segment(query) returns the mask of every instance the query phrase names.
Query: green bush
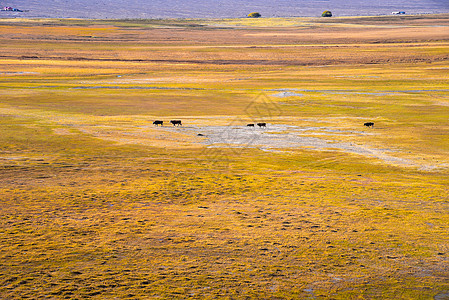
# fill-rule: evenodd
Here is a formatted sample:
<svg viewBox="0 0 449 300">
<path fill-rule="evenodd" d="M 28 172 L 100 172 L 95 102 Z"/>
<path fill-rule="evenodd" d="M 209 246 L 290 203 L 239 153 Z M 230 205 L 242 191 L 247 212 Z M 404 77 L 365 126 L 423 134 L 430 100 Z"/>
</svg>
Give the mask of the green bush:
<svg viewBox="0 0 449 300">
<path fill-rule="evenodd" d="M 332 17 L 332 15 L 331 11 L 326 10 L 326 12 L 325 10 L 322 14 L 322 17 Z"/>
<path fill-rule="evenodd" d="M 261 14 L 257 12 L 253 12 L 249 14 L 248 13 L 248 17 L 253 18 L 257 18 L 261 17 Z"/>
</svg>

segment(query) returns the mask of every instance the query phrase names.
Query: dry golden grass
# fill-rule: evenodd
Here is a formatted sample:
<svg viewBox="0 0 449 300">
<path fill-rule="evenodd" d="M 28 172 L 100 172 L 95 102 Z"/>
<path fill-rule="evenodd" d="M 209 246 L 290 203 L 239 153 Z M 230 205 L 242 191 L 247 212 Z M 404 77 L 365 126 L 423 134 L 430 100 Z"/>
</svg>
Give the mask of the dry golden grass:
<svg viewBox="0 0 449 300">
<path fill-rule="evenodd" d="M 448 294 L 448 196 L 449 176 L 448 15 L 429 16 L 314 19 L 154 20 L 0 20 L 0 298 L 81 298 L 302 299 L 427 299 Z M 246 135 L 232 135 L 247 129 L 244 124 L 255 121 L 267 121 L 267 130 L 255 128 L 259 138 L 242 142 L 249 147 L 208 147 L 204 143 L 221 133 L 229 142 Z M 152 120 L 183 119 L 184 127 L 153 127 Z M 286 143 L 292 134 L 309 143 L 301 147 Z M 278 138 L 276 145 L 265 145 L 267 136 Z M 363 128 L 365 121 L 374 121 L 375 128 Z M 327 148 L 312 149 L 324 141 L 329 142 Z"/>
</svg>

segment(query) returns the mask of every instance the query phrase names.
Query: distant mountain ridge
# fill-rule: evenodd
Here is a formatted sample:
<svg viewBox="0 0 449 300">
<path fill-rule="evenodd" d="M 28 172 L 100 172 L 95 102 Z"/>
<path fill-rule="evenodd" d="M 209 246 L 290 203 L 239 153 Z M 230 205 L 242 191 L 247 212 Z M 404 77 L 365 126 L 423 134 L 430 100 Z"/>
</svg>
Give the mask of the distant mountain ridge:
<svg viewBox="0 0 449 300">
<path fill-rule="evenodd" d="M 329 10 L 336 16 L 384 15 L 396 11 L 404 11 L 408 14 L 431 13 L 449 13 L 449 0 L 398 0 L 394 1 L 382 0 L 375 1 L 369 0 L 271 0 L 264 1 L 250 0 L 183 0 L 153 0 L 149 1 L 135 0 L 100 0 L 96 1 L 78 0 L 0 0 L 0 7 L 8 6 L 23 10 L 26 12 L 1 12 L 0 18 L 11 17 L 43 17 L 66 18 L 198 18 L 226 18 L 245 17 L 248 13 L 256 11 L 262 14 L 262 17 L 292 17 L 296 16 L 313 17 L 319 17 L 323 11 Z"/>
</svg>

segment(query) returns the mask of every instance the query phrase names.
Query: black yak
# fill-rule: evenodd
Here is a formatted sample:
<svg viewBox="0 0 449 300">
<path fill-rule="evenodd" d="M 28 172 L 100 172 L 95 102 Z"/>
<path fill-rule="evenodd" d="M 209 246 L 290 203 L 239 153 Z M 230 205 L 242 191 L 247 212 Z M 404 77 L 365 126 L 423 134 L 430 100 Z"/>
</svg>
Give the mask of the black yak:
<svg viewBox="0 0 449 300">
<path fill-rule="evenodd" d="M 174 125 L 172 126 L 182 126 L 181 120 L 171 120 L 170 123 Z"/>
</svg>

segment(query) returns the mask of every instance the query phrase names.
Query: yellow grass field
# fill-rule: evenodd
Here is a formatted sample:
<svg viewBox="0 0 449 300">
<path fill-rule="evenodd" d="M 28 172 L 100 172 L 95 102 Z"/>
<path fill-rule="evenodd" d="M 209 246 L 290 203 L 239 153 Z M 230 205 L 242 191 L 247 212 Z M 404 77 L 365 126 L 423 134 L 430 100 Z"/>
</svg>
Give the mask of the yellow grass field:
<svg viewBox="0 0 449 300">
<path fill-rule="evenodd" d="M 142 20 L 0 19 L 0 299 L 412 299 L 449 299 L 449 15 L 336 18 L 317 18 Z M 171 126 L 169 120 L 182 120 L 183 126 Z M 154 120 L 164 120 L 164 126 L 153 126 Z M 264 122 L 267 128 L 245 125 Z M 373 128 L 363 125 L 373 121 Z"/>
</svg>

